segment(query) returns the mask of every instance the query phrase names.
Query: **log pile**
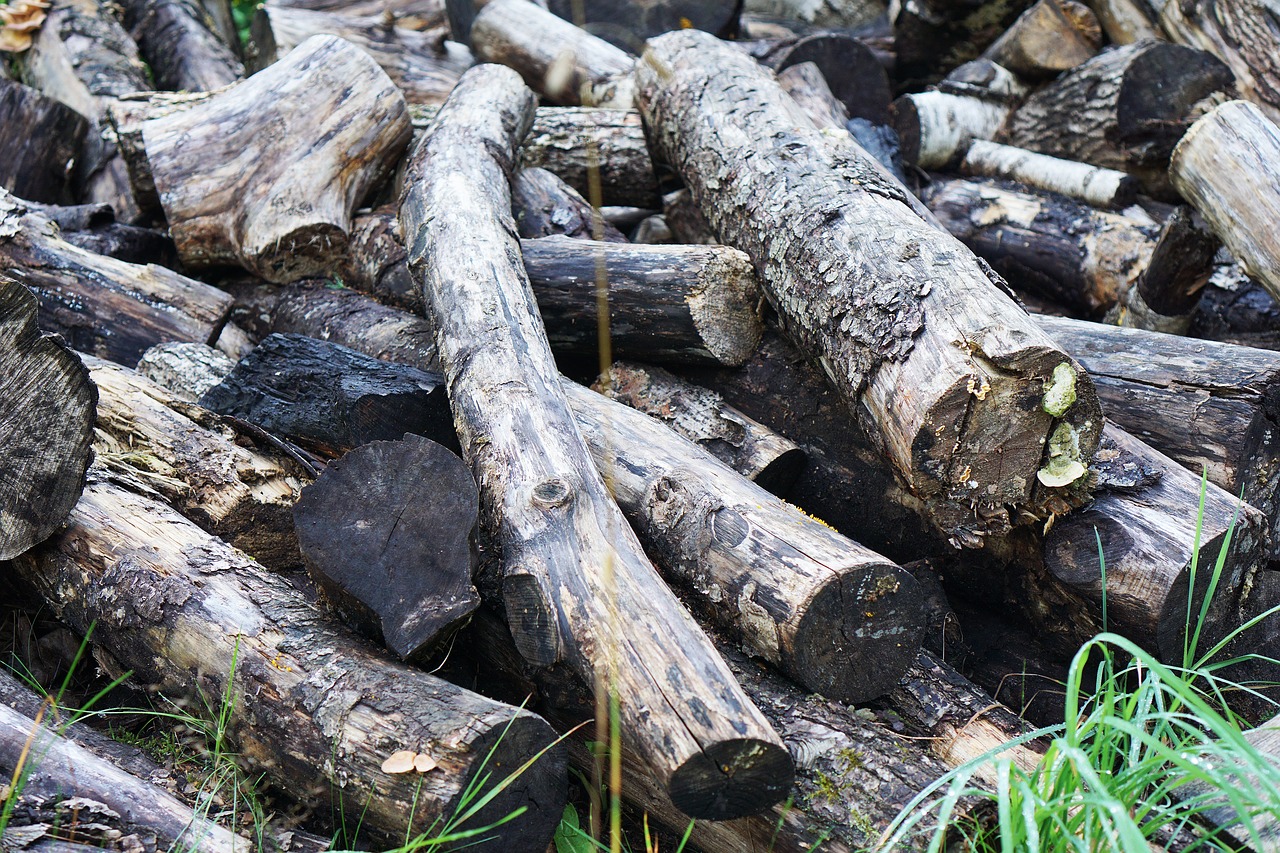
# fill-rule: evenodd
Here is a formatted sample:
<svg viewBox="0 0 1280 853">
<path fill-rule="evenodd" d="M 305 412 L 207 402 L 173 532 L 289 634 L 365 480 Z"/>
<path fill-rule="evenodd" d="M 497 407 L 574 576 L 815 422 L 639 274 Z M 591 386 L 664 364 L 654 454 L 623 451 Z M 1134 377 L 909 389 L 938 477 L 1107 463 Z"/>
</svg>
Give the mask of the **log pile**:
<svg viewBox="0 0 1280 853">
<path fill-rule="evenodd" d="M 882 4 L 841 0 L 734 3 L 272 0 L 256 10 L 246 44 L 219 0 L 53 0 L 44 22 L 0 43 L 23 45 L 0 79 L 0 584 L 36 598 L 132 686 L 210 712 L 237 753 L 323 831 L 326 799 L 363 818 L 364 842 L 395 845 L 421 832 L 542 853 L 579 774 L 612 787 L 629 809 L 708 852 L 872 848 L 899 810 L 946 772 L 1062 715 L 1048 699 L 1013 708 L 1005 679 L 1055 673 L 1095 634 L 1109 629 L 1174 664 L 1258 618 L 1229 651 L 1280 658 L 1280 580 L 1280 138 L 1274 36 L 1251 4 L 986 0 Z M 79 734 L 45 725 L 52 701 L 25 696 L 0 705 L 0 773 L 29 784 L 0 791 L 30 825 L 89 807 L 97 840 L 230 851 L 241 841 Z M 1274 715 L 1258 694 L 1224 699 L 1255 722 Z M 1001 754 L 1034 769 L 1045 746 L 1024 739 Z M 950 820 L 990 820 L 962 799 Z M 65 843 L 29 829 L 29 850 Z"/>
</svg>

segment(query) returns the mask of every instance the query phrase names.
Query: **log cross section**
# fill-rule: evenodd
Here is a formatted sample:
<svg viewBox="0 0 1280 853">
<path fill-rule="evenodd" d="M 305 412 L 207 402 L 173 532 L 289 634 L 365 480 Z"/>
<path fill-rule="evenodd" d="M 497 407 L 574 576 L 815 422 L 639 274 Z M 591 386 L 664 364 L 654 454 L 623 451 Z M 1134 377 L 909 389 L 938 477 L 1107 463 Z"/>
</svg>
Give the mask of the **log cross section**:
<svg viewBox="0 0 1280 853">
<path fill-rule="evenodd" d="M 792 761 L 776 734 L 742 691 L 729 669 L 656 573 L 595 470 L 569 410 L 523 266 L 511 208 L 509 178 L 519 143 L 533 120 L 534 98 L 514 72 L 494 64 L 468 70 L 413 154 L 400 213 L 411 265 L 437 326 L 437 344 L 463 449 L 481 491 L 481 527 L 490 549 L 500 555 L 505 608 L 520 652 L 536 667 L 565 663 L 590 685 L 613 673 L 625 743 L 643 757 L 678 808 L 697 818 L 730 819 L 760 811 L 784 797 L 793 779 Z"/>
<path fill-rule="evenodd" d="M 834 387 L 872 426 L 884 453 L 913 492 L 926 500 L 934 524 L 960 544 L 979 545 L 985 536 L 1044 513 L 1038 506 L 1052 496 L 1079 503 L 1070 486 L 1081 482 L 1103 422 L 1088 378 L 997 285 L 987 268 L 956 240 L 933 229 L 910 209 L 904 192 L 881 178 L 865 157 L 846 146 L 830 146 L 819 131 L 803 126 L 785 93 L 764 69 L 706 34 L 686 30 L 653 39 L 637 67 L 638 101 L 656 153 L 679 170 L 721 241 L 748 252 L 789 336 L 819 362 Z M 1065 476 L 1045 475 L 1056 463 Z"/>
</svg>

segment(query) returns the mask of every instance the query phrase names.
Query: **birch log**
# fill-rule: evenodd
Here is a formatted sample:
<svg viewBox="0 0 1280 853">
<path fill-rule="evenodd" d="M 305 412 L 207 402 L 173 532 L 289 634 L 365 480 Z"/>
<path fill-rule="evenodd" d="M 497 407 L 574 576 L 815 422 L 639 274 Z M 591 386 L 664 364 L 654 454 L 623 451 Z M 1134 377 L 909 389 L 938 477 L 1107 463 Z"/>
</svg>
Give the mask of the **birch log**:
<svg viewBox="0 0 1280 853">
<path fill-rule="evenodd" d="M 389 662 L 329 620 L 286 581 L 269 574 L 242 553 L 203 532 L 163 504 L 98 477 L 87 489 L 63 534 L 12 564 L 43 594 L 59 617 L 84 634 L 93 625 L 94 638 L 141 680 L 203 709 L 202 696 L 235 696 L 226 716 L 227 734 L 240 755 L 305 804 L 340 796 L 347 814 L 362 814 L 364 828 L 383 840 L 402 839 L 454 814 L 466 785 L 482 773 L 492 773 L 493 785 L 550 745 L 554 736 L 541 717 L 483 698 L 417 670 Z M 542 850 L 558 821 L 564 788 L 563 754 L 553 747 L 472 818 L 479 827 L 527 806 L 527 812 L 513 824 L 509 844 Z M 435 771 L 394 776 L 380 770 L 387 756 L 404 749 L 428 754 L 438 765 Z"/>
<path fill-rule="evenodd" d="M 346 248 L 353 209 L 387 173 L 408 142 L 411 130 L 403 96 L 381 69 L 359 48 L 334 36 L 317 36 L 309 39 L 274 66 L 187 109 L 144 121 L 141 128 L 149 168 L 183 262 L 192 267 L 238 264 L 268 280 L 282 283 L 331 270 Z"/>
<path fill-rule="evenodd" d="M 1115 208 L 1127 206 L 1134 201 L 1138 190 L 1137 181 L 1126 173 L 1036 153 L 982 139 L 975 139 L 969 145 L 959 165 L 960 172 L 970 176 L 1010 179 L 1035 188 L 1063 194 L 1101 208 Z"/>
<path fill-rule="evenodd" d="M 1102 424 L 1089 381 L 1000 289 L 969 251 L 928 225 L 911 210 L 903 192 L 848 149 L 833 153 L 817 130 L 797 125 L 790 97 L 747 58 L 697 32 L 681 32 L 653 39 L 638 69 L 639 100 L 655 145 L 680 171 L 720 238 L 750 254 L 788 333 L 817 361 L 850 407 L 868 423 L 898 476 L 928 505 L 933 523 L 950 536 L 981 538 L 1044 512 L 1036 506 L 1084 473 Z M 1050 452 L 1066 479 L 1043 468 L 1050 443 L 1061 448 Z"/>
<path fill-rule="evenodd" d="M 1243 101 L 1232 101 L 1215 108 L 1192 126 L 1174 151 L 1169 173 L 1176 188 L 1202 215 L 1251 277 L 1255 278 L 1275 297 L 1280 297 L 1280 128 L 1253 104 Z"/>
<path fill-rule="evenodd" d="M 792 764 L 776 735 L 744 695 L 696 625 L 661 582 L 606 491 L 573 424 L 519 258 L 510 206 L 509 180 L 517 145 L 533 119 L 534 99 L 513 73 L 493 65 L 468 71 L 415 153 L 400 211 L 411 267 L 429 301 L 462 446 L 482 491 L 482 533 L 500 555 L 504 603 L 521 652 L 534 667 L 564 663 L 594 688 L 616 690 L 624 742 L 637 751 L 680 809 L 695 817 L 725 819 L 755 813 L 780 800 L 791 785 Z M 611 583 L 597 570 L 612 565 Z"/>
</svg>

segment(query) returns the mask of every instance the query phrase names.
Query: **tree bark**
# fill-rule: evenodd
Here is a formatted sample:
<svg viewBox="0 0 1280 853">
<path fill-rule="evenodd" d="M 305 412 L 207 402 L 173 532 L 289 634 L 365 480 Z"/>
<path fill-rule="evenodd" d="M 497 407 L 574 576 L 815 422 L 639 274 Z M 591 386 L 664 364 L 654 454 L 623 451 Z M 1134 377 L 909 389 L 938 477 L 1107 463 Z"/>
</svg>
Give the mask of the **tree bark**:
<svg viewBox="0 0 1280 853">
<path fill-rule="evenodd" d="M 270 6 L 338 13 L 362 17 L 383 15 L 389 13 L 394 16 L 397 26 L 423 31 L 433 30 L 449 24 L 443 0 L 271 0 Z M 462 43 L 464 39 L 453 36 L 453 40 Z"/>
<path fill-rule="evenodd" d="M 1195 123 L 1178 144 L 1170 166 L 1170 176 L 1176 189 L 1200 212 L 1248 273 L 1266 287 L 1273 297 L 1280 298 L 1280 247 L 1276 238 L 1275 223 L 1280 220 L 1280 129 L 1257 107 L 1245 101 L 1233 101 L 1221 105 Z"/>
<path fill-rule="evenodd" d="M 885 4 L 877 0 L 825 0 L 815 3 L 804 0 L 746 0 L 743 11 L 749 14 L 770 17 L 791 21 L 797 21 L 813 27 L 838 29 L 854 29 L 870 23 L 885 14 Z"/>
<path fill-rule="evenodd" d="M 0 149 L 7 153 L 0 163 L 0 187 L 23 199 L 51 204 L 68 204 L 72 201 L 71 182 L 74 168 L 90 124 L 83 116 L 61 103 L 17 82 L 0 78 L 0 114 L 6 117 L 0 128 Z"/>
<path fill-rule="evenodd" d="M 1120 304 L 1108 314 L 1107 321 L 1123 326 L 1179 334 L 1186 334 L 1207 282 L 1214 272 L 1214 262 L 1222 244 L 1188 206 L 1180 206 L 1164 222 L 1146 267 L 1140 274 L 1137 282 L 1121 297 Z"/>
<path fill-rule="evenodd" d="M 559 235 L 583 239 L 597 239 L 607 242 L 627 243 L 627 239 L 617 228 L 610 224 L 575 190 L 554 174 L 542 168 L 525 168 L 517 173 L 512 184 L 513 210 L 520 238 L 530 239 Z"/>
<path fill-rule="evenodd" d="M 280 283 L 331 270 L 346 249 L 353 209 L 387 172 L 410 138 L 410 127 L 404 100 L 389 78 L 358 48 L 333 36 L 315 36 L 270 68 L 189 108 L 145 121 L 141 126 L 147 161 L 183 262 L 192 268 L 236 263 L 268 280 Z"/>
<path fill-rule="evenodd" d="M 407 434 L 403 440 L 365 443 L 331 464 L 316 482 L 304 490 L 294 510 L 301 549 L 311 575 L 348 618 L 407 661 L 425 661 L 443 638 L 452 634 L 479 605 L 480 599 L 471 581 L 474 553 L 471 541 L 478 513 L 478 495 L 468 467 L 448 449 L 427 439 Z"/>
<path fill-rule="evenodd" d="M 709 390 L 685 381 L 662 369 L 614 362 L 601 391 L 611 398 L 664 422 L 675 432 L 770 492 L 784 498 L 806 465 L 805 452 L 791 441 L 728 405 L 721 396 Z"/>
<path fill-rule="evenodd" d="M 1280 353 L 1138 330 L 1119 329 L 1062 318 L 1039 317 L 1041 326 L 1071 352 L 1095 380 L 1099 396 L 1111 420 L 1194 472 L 1207 471 L 1208 480 L 1260 510 L 1275 531 L 1280 510 L 1280 428 Z M 1269 550 L 1274 560 L 1280 549 L 1273 542 Z"/>
<path fill-rule="evenodd" d="M 326 618 L 283 579 L 270 575 L 240 552 L 209 536 L 162 504 L 100 478 L 87 487 L 65 533 L 13 563 L 20 575 L 35 584 L 61 619 L 83 633 L 93 624 L 95 638 L 138 678 L 199 709 L 210 696 L 231 696 L 224 708 L 229 736 L 242 756 L 303 802 L 315 803 L 326 795 L 342 797 L 347 813 L 363 815 L 364 828 L 384 840 L 403 839 L 457 813 L 464 788 L 483 771 L 498 779 L 518 769 L 555 737 L 544 721 L 530 713 L 487 700 L 412 668 L 386 661 Z M 565 789 L 562 752 L 553 747 L 463 826 L 483 826 L 524 806 L 529 810 L 503 834 L 514 847 L 540 849 L 550 840 Z M 439 764 L 436 771 L 393 776 L 380 771 L 384 758 L 403 748 L 427 753 Z"/>
<path fill-rule="evenodd" d="M 169 391 L 178 399 L 194 404 L 206 390 L 219 382 L 235 368 L 235 362 L 224 353 L 204 344 L 178 342 L 158 345 L 148 349 L 137 365 L 137 373 Z"/>
<path fill-rule="evenodd" d="M 730 632 L 748 653 L 764 658 L 810 690 L 844 703 L 865 702 L 890 690 L 917 656 L 924 620 L 922 598 L 914 579 L 899 567 L 804 514 L 679 437 L 656 420 L 579 386 L 564 384 L 577 425 L 624 513 L 667 573 L 692 590 L 691 597 L 711 620 Z"/>
<path fill-rule="evenodd" d="M 42 336 L 36 326 L 37 303 L 30 291 L 0 271 L 0 370 L 6 378 L 0 398 L 0 445 L 6 448 L 0 472 L 0 559 L 10 559 L 50 536 L 61 526 L 80 495 L 91 456 L 90 448 L 97 391 L 77 359 L 58 341 Z"/>
<path fill-rule="evenodd" d="M 1004 532 L 1025 511 L 1035 518 L 1059 481 L 1041 469 L 1048 439 L 1078 443 L 1079 460 L 1064 461 L 1082 476 L 1102 423 L 1088 380 L 1031 322 L 968 251 L 912 213 L 904 193 L 848 148 L 834 153 L 815 129 L 798 127 L 789 111 L 790 98 L 745 57 L 691 31 L 653 39 L 638 69 L 639 99 L 654 140 L 669 162 L 676 164 L 720 238 L 750 254 L 789 335 L 817 360 L 849 405 L 870 424 L 898 476 L 927 503 L 934 524 L 952 537 Z M 1074 387 L 1070 407 L 1042 401 L 1052 390 L 1054 374 Z M 786 158 L 777 153 L 780 139 L 788 141 Z"/>
<path fill-rule="evenodd" d="M 738 19 L 742 4 L 739 0 L 627 0 L 588 0 L 579 6 L 572 0 L 548 0 L 547 8 L 559 17 L 578 24 L 588 31 L 624 48 L 635 50 L 642 49 L 644 40 L 671 30 L 691 27 L 712 33 L 722 38 L 735 38 L 738 33 Z"/>
<path fill-rule="evenodd" d="M 1047 80 L 1088 60 L 1098 53 L 1102 45 L 1102 32 L 1097 18 L 1087 6 L 1074 0 L 1040 0 L 1025 12 L 981 55 L 1030 81 Z"/>
<path fill-rule="evenodd" d="M 215 33 L 216 24 L 197 0 L 129 0 L 124 8 L 125 23 L 147 61 L 157 87 L 165 90 L 198 92 L 214 90 L 230 84 L 244 76 L 244 67 L 232 48 Z"/>
<path fill-rule="evenodd" d="M 40 327 L 62 335 L 72 348 L 128 365 L 134 365 L 148 347 L 158 343 L 177 340 L 216 344 L 226 322 L 232 299 L 216 288 L 155 265 L 139 266 L 88 252 L 58 238 L 56 226 L 4 193 L 0 202 L 0 226 L 0 264 L 8 275 L 28 286 L 41 301 Z"/>
<path fill-rule="evenodd" d="M 326 12 L 264 4 L 258 8 L 253 21 L 253 40 L 258 49 L 252 69 L 259 70 L 268 67 L 309 38 L 320 34 L 332 34 L 352 43 L 368 53 L 398 87 L 409 104 L 441 104 L 461 75 L 473 62 L 470 52 L 460 45 L 446 40 L 447 33 L 443 28 L 422 32 L 393 23 L 380 16 L 358 17 L 348 13 Z"/>
<path fill-rule="evenodd" d="M 486 65 L 468 72 L 415 152 L 400 213 L 412 270 L 428 298 L 463 449 L 482 490 L 482 534 L 501 557 L 504 602 L 521 652 L 534 667 L 565 663 L 584 681 L 615 693 L 624 738 L 643 758 L 679 808 L 694 817 L 727 819 L 757 812 L 780 800 L 791 785 L 792 763 L 772 730 L 741 692 L 721 660 L 658 577 L 601 483 L 573 423 L 518 255 L 508 184 L 519 141 L 533 121 L 533 97 L 510 71 Z M 610 578 L 602 577 L 599 566 L 611 566 Z"/>
<path fill-rule="evenodd" d="M 1137 181 L 1127 173 L 1040 154 L 976 138 L 969 144 L 959 165 L 960 173 L 972 176 L 1013 180 L 1038 189 L 1064 194 L 1098 208 L 1122 208 L 1134 202 L 1138 189 Z"/>
<path fill-rule="evenodd" d="M 102 137 L 107 106 L 115 99 L 129 93 L 151 89 L 136 45 L 115 18 L 94 0 L 59 0 L 43 23 L 31 49 L 22 57 L 21 80 L 79 112 L 90 124 L 76 163 L 77 201 L 110 203 L 120 221 L 132 224 L 141 214 L 132 196 L 127 169 L 111 142 Z"/>
<path fill-rule="evenodd" d="M 1233 91 L 1231 70 L 1210 54 L 1170 43 L 1146 41 L 1109 50 L 1073 69 L 1031 97 L 1010 117 L 1001 140 L 1017 147 L 1127 172 L 1138 178 L 1149 192 L 1168 195 L 1169 185 L 1166 173 L 1173 148 L 1186 130 L 1203 113 Z"/>
<path fill-rule="evenodd" d="M 1156 19 L 1154 12 L 1147 0 L 1091 0 L 1090 5 L 1109 41 L 1117 45 L 1124 45 L 1147 39 L 1163 39 L 1165 35 Z"/>
<path fill-rule="evenodd" d="M 479 60 L 508 65 L 519 72 L 528 86 L 554 103 L 628 109 L 632 106 L 633 88 L 631 73 L 635 59 L 620 49 L 527 0 L 489 0 L 475 18 L 470 31 L 470 43 Z"/>
</svg>

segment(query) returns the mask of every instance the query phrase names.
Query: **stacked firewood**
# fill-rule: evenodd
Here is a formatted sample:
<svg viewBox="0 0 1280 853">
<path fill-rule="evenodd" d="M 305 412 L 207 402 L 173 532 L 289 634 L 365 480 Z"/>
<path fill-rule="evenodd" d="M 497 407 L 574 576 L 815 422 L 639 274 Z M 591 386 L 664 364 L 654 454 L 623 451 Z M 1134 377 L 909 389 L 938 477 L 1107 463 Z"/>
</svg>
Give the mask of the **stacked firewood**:
<svg viewBox="0 0 1280 853">
<path fill-rule="evenodd" d="M 1054 717 L 1052 701 L 1032 702 L 1085 639 L 1106 628 L 1181 662 L 1191 612 L 1207 645 L 1279 603 L 1280 353 L 1280 102 L 1273 33 L 1256 3 L 1026 0 L 880 5 L 874 0 L 673 3 L 392 0 L 268 0 L 243 46 L 221 0 L 53 0 L 0 85 L 0 440 L 0 569 L 142 684 L 178 698 L 233 694 L 228 736 L 277 788 L 308 807 L 336 797 L 377 844 L 429 829 L 464 810 L 472 785 L 510 779 L 472 817 L 512 850 L 544 851 L 563 812 L 570 764 L 590 770 L 600 758 L 582 724 L 612 706 L 621 725 L 625 802 L 709 851 L 855 849 L 872 845 L 900 808 L 947 771 Z M 99 802 L 124 832 L 203 850 L 230 849 L 237 839 L 131 772 L 85 732 L 42 736 L 49 762 L 23 796 L 32 815 L 67 795 Z M 41 709 L 27 697 L 0 716 L 0 771 L 22 763 Z M 1235 653 L 1280 652 L 1280 621 L 1272 617 L 1235 642 Z M 1041 753 L 1034 740 L 1007 753 L 1029 769 Z"/>
</svg>

